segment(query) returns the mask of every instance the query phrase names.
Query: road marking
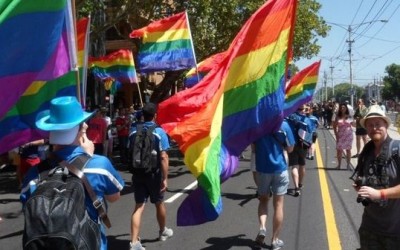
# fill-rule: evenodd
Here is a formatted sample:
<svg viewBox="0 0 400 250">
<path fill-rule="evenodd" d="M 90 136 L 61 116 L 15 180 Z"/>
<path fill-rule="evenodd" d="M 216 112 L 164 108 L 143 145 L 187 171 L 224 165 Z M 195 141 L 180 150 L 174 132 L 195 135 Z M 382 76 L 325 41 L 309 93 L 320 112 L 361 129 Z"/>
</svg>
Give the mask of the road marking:
<svg viewBox="0 0 400 250">
<path fill-rule="evenodd" d="M 330 194 L 327 181 L 325 172 L 326 170 L 323 165 L 321 154 L 319 146 L 318 141 L 316 141 L 316 156 L 319 177 L 320 181 L 320 185 L 323 205 L 325 218 L 325 222 L 327 233 L 328 244 L 329 250 L 342 250 L 341 246 L 340 239 L 335 219 L 335 217 Z"/>
<path fill-rule="evenodd" d="M 177 193 L 165 201 L 165 203 L 171 203 L 177 199 L 186 192 L 184 192 L 184 191 L 192 189 L 193 187 L 197 185 L 197 180 L 195 181 L 184 188 L 182 192 Z"/>
</svg>

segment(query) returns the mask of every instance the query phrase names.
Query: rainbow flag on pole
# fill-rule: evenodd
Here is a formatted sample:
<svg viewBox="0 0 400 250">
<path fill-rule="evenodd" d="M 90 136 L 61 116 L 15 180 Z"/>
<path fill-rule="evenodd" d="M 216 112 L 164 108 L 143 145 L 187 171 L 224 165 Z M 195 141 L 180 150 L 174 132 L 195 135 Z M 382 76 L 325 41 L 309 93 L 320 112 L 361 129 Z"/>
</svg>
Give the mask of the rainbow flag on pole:
<svg viewBox="0 0 400 250">
<path fill-rule="evenodd" d="M 131 83 L 138 82 L 137 75 L 133 58 L 132 51 L 128 49 L 122 49 L 102 57 L 96 58 L 90 58 L 89 61 L 90 67 L 95 77 L 104 81 L 108 80 L 110 78 L 122 83 Z"/>
<path fill-rule="evenodd" d="M 160 71 L 171 71 L 195 67 L 196 63 L 192 41 L 191 35 L 186 12 L 182 12 L 180 13 L 151 23 L 147 26 L 137 30 L 133 30 L 130 34 L 130 38 L 137 38 L 142 37 L 142 43 L 139 50 L 138 60 L 140 72 L 146 73 Z"/>
<path fill-rule="evenodd" d="M 197 64 L 197 67 L 194 67 L 190 70 L 188 72 L 185 76 L 185 87 L 189 87 L 188 88 L 192 87 L 196 84 L 210 71 L 215 67 L 223 60 L 225 56 L 225 52 L 221 52 L 213 55 L 209 57 Z"/>
<path fill-rule="evenodd" d="M 33 1 L 19 0 L 1 0 L 0 5 L 0 45 L 0 98 L 1 102 L 0 109 L 0 120 L 15 105 L 20 97 L 34 81 L 47 81 L 60 76 L 68 72 L 76 66 L 76 48 L 71 4 L 69 0 L 37 0 Z"/>
<path fill-rule="evenodd" d="M 321 60 L 312 64 L 296 74 L 292 78 L 286 88 L 285 92 L 285 96 L 284 115 L 287 116 L 293 113 L 302 105 L 311 101 L 318 81 L 318 77 Z"/>
<path fill-rule="evenodd" d="M 33 82 L 18 100 L 18 101 L 5 115 L 0 121 L 0 153 L 6 152 L 18 146 L 34 140 L 41 139 L 47 137 L 47 133 L 36 128 L 35 122 L 37 114 L 43 110 L 48 109 L 49 107 L 50 100 L 55 97 L 64 96 L 76 96 L 76 71 L 70 71 L 70 72 L 61 77 L 48 82 L 42 81 L 37 81 Z"/>
<path fill-rule="evenodd" d="M 216 219 L 222 211 L 221 192 L 221 183 L 228 179 L 234 172 L 238 165 L 238 156 L 250 143 L 263 136 L 279 129 L 283 118 L 285 76 L 289 50 L 292 40 L 297 0 L 270 0 L 257 10 L 244 25 L 226 52 L 226 56 L 218 66 L 212 70 L 194 87 L 178 93 L 160 104 L 157 116 L 158 122 L 177 143 L 185 156 L 184 161 L 198 182 L 198 188 L 188 195 L 178 210 L 177 224 L 181 226 L 201 224 Z"/>
<path fill-rule="evenodd" d="M 83 107 L 87 106 L 86 105 L 86 99 L 87 81 L 87 77 L 88 59 L 89 49 L 90 21 L 90 17 L 88 18 L 82 18 L 78 21 L 76 25 L 77 33 L 77 55 L 79 71 L 80 81 L 80 95 L 81 95 L 80 99 Z"/>
</svg>

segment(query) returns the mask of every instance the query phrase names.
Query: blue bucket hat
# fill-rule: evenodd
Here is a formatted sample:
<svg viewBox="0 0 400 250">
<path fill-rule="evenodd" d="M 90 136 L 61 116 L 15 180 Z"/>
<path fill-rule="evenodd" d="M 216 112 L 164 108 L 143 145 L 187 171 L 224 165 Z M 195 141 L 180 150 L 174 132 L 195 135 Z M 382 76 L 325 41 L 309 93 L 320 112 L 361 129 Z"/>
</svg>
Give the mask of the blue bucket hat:
<svg viewBox="0 0 400 250">
<path fill-rule="evenodd" d="M 78 101 L 76 97 L 72 96 L 64 96 L 62 97 L 58 97 L 51 100 L 49 110 L 45 110 L 39 113 L 36 118 L 36 126 L 40 129 L 46 131 L 52 131 L 67 130 L 75 127 L 83 122 L 92 116 L 95 112 L 90 113 L 83 111 L 81 104 Z"/>
</svg>

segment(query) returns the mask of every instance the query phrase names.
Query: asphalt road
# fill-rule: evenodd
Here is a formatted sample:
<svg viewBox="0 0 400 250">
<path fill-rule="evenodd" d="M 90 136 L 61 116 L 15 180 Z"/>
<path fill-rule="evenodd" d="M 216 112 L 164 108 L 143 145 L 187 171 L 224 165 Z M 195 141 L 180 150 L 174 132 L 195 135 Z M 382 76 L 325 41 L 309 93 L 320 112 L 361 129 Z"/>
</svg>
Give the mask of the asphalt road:
<svg viewBox="0 0 400 250">
<path fill-rule="evenodd" d="M 303 249 L 318 250 L 347 249 L 356 250 L 359 246 L 357 230 L 360 223 L 363 206 L 356 202 L 356 192 L 351 188 L 352 182 L 349 178 L 353 170 L 336 170 L 335 143 L 331 134 L 331 130 L 319 129 L 317 156 L 315 160 L 307 160 L 307 167 L 303 190 L 301 197 L 295 197 L 289 194 L 285 196 L 284 223 L 280 237 L 285 243 L 284 249 L 292 250 Z M 195 180 L 184 165 L 181 158 L 174 156 L 171 160 L 169 180 L 169 189 L 165 199 L 175 198 L 166 204 L 168 213 L 167 224 L 174 229 L 174 237 L 164 242 L 157 241 L 158 233 L 154 205 L 147 204 L 142 220 L 141 233 L 142 242 L 146 249 L 206 249 L 210 250 L 239 249 L 255 249 L 254 240 L 258 232 L 257 208 L 258 200 L 254 197 L 255 188 L 249 168 L 249 160 L 241 160 L 239 167 L 234 175 L 222 185 L 222 193 L 224 209 L 220 217 L 215 221 L 198 226 L 184 227 L 176 227 L 176 212 L 181 202 L 187 194 L 186 187 L 192 184 Z M 21 249 L 21 244 L 23 224 L 23 216 L 18 198 L 18 190 L 12 186 L 15 182 L 15 173 L 3 171 L 0 176 L 0 215 L 3 219 L 0 223 L 0 243 L 1 249 Z M 109 243 L 109 249 L 129 249 L 130 233 L 130 218 L 134 203 L 131 186 L 130 174 L 123 169 L 119 169 L 126 182 L 126 186 L 119 201 L 109 205 L 109 216 L 113 226 L 107 231 Z M 266 244 L 262 249 L 269 249 L 272 227 L 272 222 L 270 217 L 268 221 Z M 248 149 L 244 154 L 246 158 L 250 159 L 250 153 Z"/>
</svg>

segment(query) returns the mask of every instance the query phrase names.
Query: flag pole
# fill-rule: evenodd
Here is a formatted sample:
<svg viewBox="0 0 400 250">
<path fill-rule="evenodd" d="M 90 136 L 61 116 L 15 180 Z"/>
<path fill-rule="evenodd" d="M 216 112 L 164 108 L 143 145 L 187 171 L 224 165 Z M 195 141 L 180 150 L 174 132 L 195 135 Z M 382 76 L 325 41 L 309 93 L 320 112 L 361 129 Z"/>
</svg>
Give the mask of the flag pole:
<svg viewBox="0 0 400 250">
<path fill-rule="evenodd" d="M 144 104 L 143 106 L 143 101 L 141 93 L 141 88 L 140 90 L 139 82 L 136 83 L 138 89 L 140 102 L 141 102 L 141 105 L 143 108 Z"/>
<path fill-rule="evenodd" d="M 191 47 L 194 58 L 196 71 L 197 79 L 199 83 L 200 79 L 198 69 L 197 63 L 196 56 L 193 43 L 193 39 L 191 31 L 190 24 L 188 17 L 187 11 L 185 9 L 185 17 L 188 25 L 188 29 L 191 42 Z"/>
<path fill-rule="evenodd" d="M 76 17 L 76 11 L 75 0 L 70 0 L 72 1 L 67 1 L 68 5 L 68 9 L 67 22 L 66 20 L 67 26 L 67 30 L 70 35 L 69 34 L 68 37 L 68 47 L 71 65 L 71 69 L 75 71 L 77 92 L 77 98 L 80 103 L 82 103 L 81 99 L 80 88 L 80 82 L 79 71 L 77 65 L 77 44 Z M 72 37 L 71 34 L 72 34 L 74 35 Z"/>
</svg>

